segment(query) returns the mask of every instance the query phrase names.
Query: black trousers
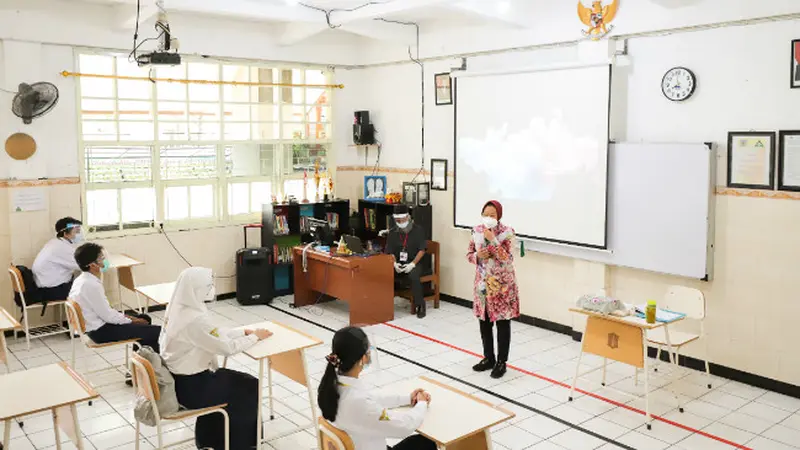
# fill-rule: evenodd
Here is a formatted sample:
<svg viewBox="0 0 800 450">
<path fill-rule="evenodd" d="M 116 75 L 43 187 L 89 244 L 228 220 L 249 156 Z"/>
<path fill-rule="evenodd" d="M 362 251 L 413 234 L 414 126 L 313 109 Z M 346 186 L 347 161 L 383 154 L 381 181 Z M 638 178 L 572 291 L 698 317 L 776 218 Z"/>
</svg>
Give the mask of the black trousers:
<svg viewBox="0 0 800 450">
<path fill-rule="evenodd" d="M 38 290 L 41 299 L 48 302 L 53 301 L 65 300 L 68 298 L 73 282 L 72 280 L 68 282 L 54 287 L 39 287 Z"/>
<path fill-rule="evenodd" d="M 147 321 L 149 325 L 128 324 L 105 324 L 96 330 L 86 333 L 95 343 L 106 343 L 138 338 L 140 345 L 151 347 L 157 354 L 160 350 L 158 342 L 161 326 L 150 325 L 152 321 L 150 317 L 146 315 L 131 314 L 132 317 L 137 317 Z"/>
<path fill-rule="evenodd" d="M 229 416 L 230 428 L 230 450 L 250 450 L 256 447 L 257 442 L 258 400 L 258 379 L 248 374 L 224 368 L 214 372 L 206 371 L 193 375 L 174 375 L 177 398 L 181 405 L 190 409 L 197 409 L 227 403 L 226 410 Z M 224 420 L 220 413 L 198 417 L 195 428 L 195 443 L 198 448 L 212 448 L 216 450 L 224 450 Z"/>
<path fill-rule="evenodd" d="M 510 324 L 510 320 L 500 320 L 496 321 L 497 329 L 497 338 L 499 350 L 496 359 L 495 356 L 493 330 L 493 322 L 489 321 L 488 306 L 485 311 L 485 319 L 479 321 L 480 325 L 480 332 L 482 337 L 484 357 L 493 361 L 507 362 L 509 356 L 511 331 Z"/>
<path fill-rule="evenodd" d="M 393 448 L 387 446 L 387 450 L 437 450 L 437 444 L 422 435 L 413 435 L 396 444 Z"/>
<path fill-rule="evenodd" d="M 409 273 L 395 273 L 395 280 L 397 285 L 407 287 L 409 284 L 411 289 L 415 307 L 419 307 L 424 306 L 425 302 L 424 297 L 424 289 L 421 280 L 421 267 L 417 266 Z"/>
</svg>

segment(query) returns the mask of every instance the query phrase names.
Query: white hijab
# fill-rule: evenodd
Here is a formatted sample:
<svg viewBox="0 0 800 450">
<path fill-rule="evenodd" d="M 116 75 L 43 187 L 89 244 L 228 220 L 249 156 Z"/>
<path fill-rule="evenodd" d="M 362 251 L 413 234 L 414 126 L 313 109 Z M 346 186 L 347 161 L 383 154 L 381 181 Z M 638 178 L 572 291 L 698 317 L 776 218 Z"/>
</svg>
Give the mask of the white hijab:
<svg viewBox="0 0 800 450">
<path fill-rule="evenodd" d="M 167 308 L 159 339 L 162 357 L 169 353 L 169 345 L 172 340 L 177 338 L 188 325 L 198 318 L 208 313 L 205 302 L 213 299 L 215 294 L 212 269 L 198 267 L 191 267 L 182 271 L 177 280 L 171 300 Z"/>
</svg>

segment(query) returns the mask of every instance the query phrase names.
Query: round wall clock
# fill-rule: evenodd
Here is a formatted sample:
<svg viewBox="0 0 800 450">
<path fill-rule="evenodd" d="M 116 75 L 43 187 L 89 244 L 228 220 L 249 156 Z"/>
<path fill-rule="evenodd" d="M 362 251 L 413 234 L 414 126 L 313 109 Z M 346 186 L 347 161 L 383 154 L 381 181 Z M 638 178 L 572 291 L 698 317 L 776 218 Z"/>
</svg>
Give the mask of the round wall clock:
<svg viewBox="0 0 800 450">
<path fill-rule="evenodd" d="M 675 67 L 666 72 L 661 83 L 662 92 L 666 98 L 672 101 L 684 101 L 688 99 L 694 94 L 697 84 L 696 75 L 690 70 L 683 67 Z"/>
</svg>

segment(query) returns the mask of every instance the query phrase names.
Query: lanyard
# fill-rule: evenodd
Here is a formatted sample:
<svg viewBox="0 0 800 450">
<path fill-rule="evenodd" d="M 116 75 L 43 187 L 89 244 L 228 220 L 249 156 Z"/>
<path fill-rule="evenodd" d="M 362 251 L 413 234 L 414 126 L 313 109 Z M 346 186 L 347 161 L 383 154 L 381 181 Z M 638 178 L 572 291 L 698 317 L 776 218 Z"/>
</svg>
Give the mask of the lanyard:
<svg viewBox="0 0 800 450">
<path fill-rule="evenodd" d="M 408 237 L 408 233 L 405 233 L 403 245 L 403 250 L 406 250 L 407 246 Z"/>
</svg>

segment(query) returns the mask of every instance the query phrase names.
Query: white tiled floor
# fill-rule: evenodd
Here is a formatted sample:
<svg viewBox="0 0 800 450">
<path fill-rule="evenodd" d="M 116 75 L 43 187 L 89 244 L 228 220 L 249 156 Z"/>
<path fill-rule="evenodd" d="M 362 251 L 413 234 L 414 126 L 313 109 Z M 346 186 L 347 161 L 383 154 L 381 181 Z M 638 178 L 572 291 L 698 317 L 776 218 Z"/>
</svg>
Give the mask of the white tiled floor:
<svg viewBox="0 0 800 450">
<path fill-rule="evenodd" d="M 584 382 L 578 385 L 602 399 L 576 393 L 574 403 L 566 402 L 570 390 L 557 382 L 571 382 L 580 345 L 567 336 L 517 323 L 512 324 L 511 368 L 502 380 L 493 380 L 486 374 L 474 374 L 471 369 L 481 351 L 477 324 L 470 309 L 444 303 L 438 311 L 429 307 L 427 319 L 421 320 L 408 314 L 408 302 L 397 300 L 395 322 L 368 327 L 368 332 L 377 347 L 418 363 L 416 365 L 380 351 L 377 366 L 365 377 L 378 386 L 425 374 L 515 412 L 518 417 L 492 431 L 495 448 L 502 450 L 521 449 L 542 450 L 615 448 L 693 450 L 745 448 L 758 449 L 800 449 L 800 400 L 738 383 L 713 377 L 714 388 L 708 391 L 704 374 L 679 372 L 680 381 L 670 384 L 662 379 L 651 382 L 651 410 L 667 420 L 654 422 L 652 431 L 643 426 L 643 416 L 630 408 L 643 409 L 644 403 Z M 348 311 L 345 303 L 334 302 L 303 309 L 288 308 L 289 298 L 279 298 L 272 306 L 241 307 L 233 300 L 210 305 L 221 326 L 237 326 L 267 320 L 279 321 L 325 340 L 326 344 L 309 352 L 309 366 L 315 381 L 322 375 L 332 333 L 319 325 L 335 330 L 348 324 Z M 111 371 L 89 377 L 103 397 L 92 405 L 78 406 L 86 450 L 129 449 L 135 448 L 132 410 L 133 390 L 124 385 L 121 372 Z M 65 336 L 33 341 L 28 351 L 23 342 L 10 341 L 12 371 L 69 359 L 71 346 Z M 12 424 L 12 447 L 16 450 L 38 450 L 56 448 L 49 414 L 41 414 L 25 418 L 24 428 Z M 310 406 L 304 387 L 276 374 L 274 396 L 300 412 L 310 412 Z M 121 348 L 92 352 L 81 348 L 77 364 L 79 371 L 115 366 L 125 359 Z M 276 419 L 264 426 L 268 439 L 309 420 L 276 402 Z M 304 431 L 269 441 L 268 450 L 314 449 L 317 443 L 312 431 Z M 608 366 L 608 384 L 625 391 L 643 393 L 643 385 L 634 386 L 632 368 L 613 363 Z M 165 443 L 184 439 L 193 435 L 193 421 L 170 424 L 165 429 Z M 229 367 L 255 374 L 258 366 L 247 358 L 237 357 L 229 361 Z M 144 426 L 141 449 L 152 449 L 156 445 L 155 430 Z M 679 413 L 673 390 L 677 391 L 686 412 Z M 600 366 L 600 358 L 584 357 L 585 364 Z M 670 374 L 669 368 L 662 364 L 660 373 Z M 293 317 L 283 311 L 305 318 L 313 324 Z M 163 313 L 152 314 L 159 321 Z"/>
</svg>

